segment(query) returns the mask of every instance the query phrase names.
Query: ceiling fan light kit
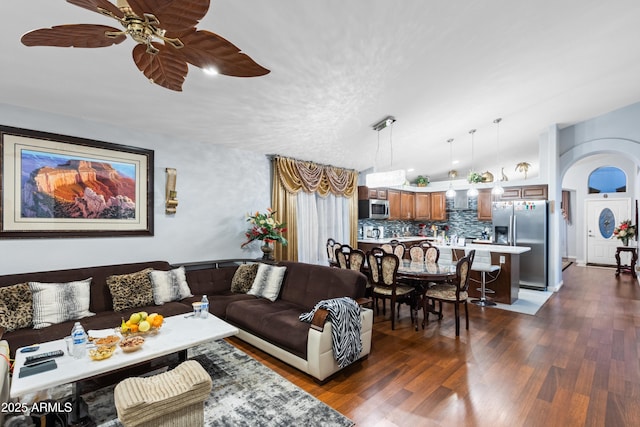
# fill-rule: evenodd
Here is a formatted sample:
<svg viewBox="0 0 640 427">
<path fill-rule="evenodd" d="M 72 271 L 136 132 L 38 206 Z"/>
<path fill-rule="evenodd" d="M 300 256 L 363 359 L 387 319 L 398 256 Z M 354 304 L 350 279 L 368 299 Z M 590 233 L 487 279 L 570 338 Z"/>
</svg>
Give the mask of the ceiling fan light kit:
<svg viewBox="0 0 640 427">
<path fill-rule="evenodd" d="M 129 36 L 137 43 L 133 51 L 133 58 L 138 68 L 151 82 L 175 91 L 181 91 L 190 64 L 203 69 L 215 69 L 217 74 L 239 77 L 254 77 L 269 74 L 269 70 L 259 65 L 234 45 L 217 34 L 204 30 L 197 30 L 196 25 L 208 12 L 210 0 L 117 0 L 115 5 L 108 0 L 67 0 L 67 2 L 117 20 L 125 30 L 102 25 L 84 24 L 61 25 L 32 31 L 22 35 L 21 42 L 27 46 L 81 47 L 88 48 L 105 47 L 121 43 Z"/>
</svg>

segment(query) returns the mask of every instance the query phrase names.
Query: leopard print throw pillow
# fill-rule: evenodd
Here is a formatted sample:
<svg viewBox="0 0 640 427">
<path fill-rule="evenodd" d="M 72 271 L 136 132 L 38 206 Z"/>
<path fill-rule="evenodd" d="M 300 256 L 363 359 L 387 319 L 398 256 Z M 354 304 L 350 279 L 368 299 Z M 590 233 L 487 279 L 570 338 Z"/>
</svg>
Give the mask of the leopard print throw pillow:
<svg viewBox="0 0 640 427">
<path fill-rule="evenodd" d="M 153 289 L 149 274 L 153 269 L 149 268 L 138 272 L 129 274 L 109 276 L 106 281 L 112 297 L 113 307 L 114 311 L 122 311 L 129 308 L 141 307 L 153 305 Z"/>
<path fill-rule="evenodd" d="M 27 282 L 0 288 L 0 326 L 4 327 L 7 332 L 23 328 L 31 328 L 33 324 L 33 299 L 31 290 Z"/>
</svg>

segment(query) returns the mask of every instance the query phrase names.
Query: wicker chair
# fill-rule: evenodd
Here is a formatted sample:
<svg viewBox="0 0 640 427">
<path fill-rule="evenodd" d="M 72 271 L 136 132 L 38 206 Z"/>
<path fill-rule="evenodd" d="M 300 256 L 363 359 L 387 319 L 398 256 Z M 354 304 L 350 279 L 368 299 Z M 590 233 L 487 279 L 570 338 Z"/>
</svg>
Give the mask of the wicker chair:
<svg viewBox="0 0 640 427">
<path fill-rule="evenodd" d="M 128 378 L 119 383 L 114 390 L 114 400 L 118 417 L 124 427 L 198 427 L 204 425 L 204 402 L 209 396 L 212 386 L 211 377 L 197 361 L 190 360 L 182 363 L 172 370 L 153 376 Z"/>
</svg>

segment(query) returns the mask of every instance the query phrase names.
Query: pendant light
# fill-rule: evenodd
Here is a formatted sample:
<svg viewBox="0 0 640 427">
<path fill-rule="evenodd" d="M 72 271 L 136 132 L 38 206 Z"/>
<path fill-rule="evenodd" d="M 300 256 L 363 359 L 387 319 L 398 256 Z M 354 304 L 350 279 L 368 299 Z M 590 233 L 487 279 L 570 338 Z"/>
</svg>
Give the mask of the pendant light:
<svg viewBox="0 0 640 427">
<path fill-rule="evenodd" d="M 366 184 L 367 186 L 372 188 L 381 187 L 390 187 L 404 185 L 406 181 L 406 170 L 402 169 L 397 170 L 392 170 L 381 172 L 368 173 L 365 178 Z M 394 116 L 388 116 L 383 119 L 372 126 L 373 130 L 377 132 L 377 136 L 378 146 L 376 152 L 375 165 L 377 166 L 378 153 L 380 148 L 380 131 L 389 127 L 390 166 L 390 169 L 393 165 L 393 148 L 392 135 L 393 125 L 396 120 Z"/>
<path fill-rule="evenodd" d="M 453 171 L 454 170 L 450 170 L 448 174 L 450 183 L 449 188 L 444 195 L 448 198 L 453 198 L 456 196 L 456 192 L 452 185 Z M 449 143 L 450 147 L 450 164 L 452 168 L 453 163 L 452 144 L 454 140 L 455 139 L 448 139 L 447 142 Z"/>
<path fill-rule="evenodd" d="M 499 132 L 500 122 L 503 120 L 500 118 L 498 118 L 493 121 L 496 125 L 496 131 L 497 135 L 496 139 L 497 143 L 497 149 L 496 158 L 498 162 L 498 165 L 500 165 L 500 153 L 499 136 Z M 496 179 L 496 183 L 492 190 L 492 194 L 496 196 L 500 196 L 504 193 L 504 189 L 500 184 L 500 180 Z"/>
<path fill-rule="evenodd" d="M 474 135 L 477 129 L 473 129 L 469 131 L 469 132 L 471 136 L 471 155 L 472 159 L 471 164 L 471 172 L 475 174 L 474 165 Z M 467 196 L 473 198 L 478 196 L 478 191 L 476 187 L 476 183 L 472 182 L 470 187 L 467 192 Z"/>
</svg>

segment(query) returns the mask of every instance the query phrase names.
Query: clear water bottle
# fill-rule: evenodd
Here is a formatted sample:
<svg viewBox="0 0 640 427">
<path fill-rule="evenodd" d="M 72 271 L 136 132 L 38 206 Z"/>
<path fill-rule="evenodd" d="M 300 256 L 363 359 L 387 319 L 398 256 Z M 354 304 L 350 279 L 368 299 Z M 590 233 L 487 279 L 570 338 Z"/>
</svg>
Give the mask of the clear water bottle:
<svg viewBox="0 0 640 427">
<path fill-rule="evenodd" d="M 75 322 L 74 326 L 71 333 L 73 342 L 73 354 L 75 358 L 81 358 L 85 356 L 86 352 L 87 340 L 88 338 L 86 333 L 80 322 Z"/>
<path fill-rule="evenodd" d="M 209 303 L 208 299 L 206 295 L 203 295 L 201 302 L 201 317 L 203 318 L 207 318 L 209 313 Z"/>
</svg>

